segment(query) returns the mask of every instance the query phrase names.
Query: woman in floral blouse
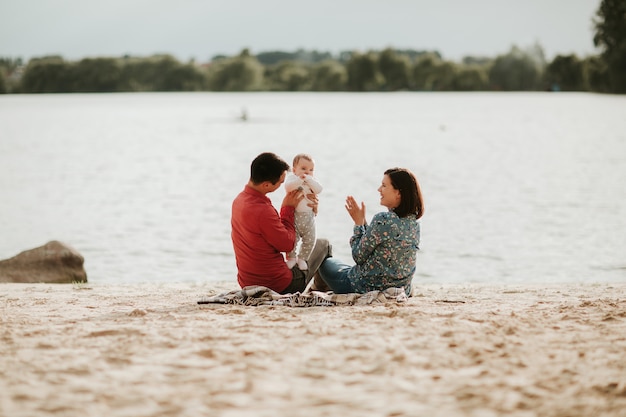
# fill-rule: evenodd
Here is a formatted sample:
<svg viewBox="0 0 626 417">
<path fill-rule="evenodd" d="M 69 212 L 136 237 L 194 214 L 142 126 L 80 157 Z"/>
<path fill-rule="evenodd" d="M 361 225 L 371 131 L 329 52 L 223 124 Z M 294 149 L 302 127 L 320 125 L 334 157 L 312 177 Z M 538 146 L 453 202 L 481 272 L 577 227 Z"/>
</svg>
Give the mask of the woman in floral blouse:
<svg viewBox="0 0 626 417">
<path fill-rule="evenodd" d="M 351 266 L 331 257 L 325 260 L 318 271 L 320 278 L 336 293 L 362 293 L 394 287 L 404 287 L 407 295 L 411 295 L 411 282 L 416 266 L 416 259 L 420 238 L 420 224 L 417 220 L 423 215 L 424 207 L 420 187 L 415 177 L 409 170 L 401 168 L 393 168 L 385 171 L 379 191 L 381 198 L 379 202 L 389 210 L 376 214 L 372 219 L 371 224 L 366 224 L 365 203 L 358 204 L 352 195 L 347 197 L 345 206 L 354 223 L 353 235 L 350 240 L 352 256 L 357 265 Z"/>
</svg>

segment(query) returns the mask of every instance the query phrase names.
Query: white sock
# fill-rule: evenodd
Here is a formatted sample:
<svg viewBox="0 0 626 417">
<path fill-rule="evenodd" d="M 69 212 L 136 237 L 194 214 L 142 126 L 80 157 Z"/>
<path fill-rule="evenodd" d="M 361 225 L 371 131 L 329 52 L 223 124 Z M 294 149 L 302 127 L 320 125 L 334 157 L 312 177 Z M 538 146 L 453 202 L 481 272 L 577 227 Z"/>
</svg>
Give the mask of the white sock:
<svg viewBox="0 0 626 417">
<path fill-rule="evenodd" d="M 305 271 L 303 270 L 308 270 L 308 266 L 306 261 L 303 259 L 298 258 L 297 260 L 297 264 L 299 269 Z"/>
</svg>

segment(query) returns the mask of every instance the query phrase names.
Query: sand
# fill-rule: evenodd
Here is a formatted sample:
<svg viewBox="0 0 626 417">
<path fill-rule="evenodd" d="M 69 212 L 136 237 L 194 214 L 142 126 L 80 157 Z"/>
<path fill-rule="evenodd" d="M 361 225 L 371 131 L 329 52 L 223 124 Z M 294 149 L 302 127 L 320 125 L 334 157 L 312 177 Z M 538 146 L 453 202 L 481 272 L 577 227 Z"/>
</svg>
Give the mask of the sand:
<svg viewBox="0 0 626 417">
<path fill-rule="evenodd" d="M 233 283 L 190 284 L 85 285 L 0 284 L 0 416 L 331 416 L 626 416 L 626 284 L 510 285 L 416 285 L 415 296 L 406 303 L 370 306 L 297 308 L 269 306 L 197 305 L 199 297 L 236 289 Z"/>
</svg>

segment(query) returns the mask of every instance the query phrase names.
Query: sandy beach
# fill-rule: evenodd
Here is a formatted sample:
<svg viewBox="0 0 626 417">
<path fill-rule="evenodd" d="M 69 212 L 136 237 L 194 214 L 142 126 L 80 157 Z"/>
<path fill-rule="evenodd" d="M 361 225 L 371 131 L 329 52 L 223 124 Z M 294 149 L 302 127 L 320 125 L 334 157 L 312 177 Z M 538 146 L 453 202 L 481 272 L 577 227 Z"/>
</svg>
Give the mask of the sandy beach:
<svg viewBox="0 0 626 417">
<path fill-rule="evenodd" d="M 238 288 L 233 283 L 102 285 L 0 284 L 0 417 L 32 416 L 282 416 L 626 416 L 626 283 L 549 285 L 417 285 L 409 302 L 365 306 L 327 307 L 240 306 L 216 304 L 197 305 L 198 299 Z"/>
</svg>

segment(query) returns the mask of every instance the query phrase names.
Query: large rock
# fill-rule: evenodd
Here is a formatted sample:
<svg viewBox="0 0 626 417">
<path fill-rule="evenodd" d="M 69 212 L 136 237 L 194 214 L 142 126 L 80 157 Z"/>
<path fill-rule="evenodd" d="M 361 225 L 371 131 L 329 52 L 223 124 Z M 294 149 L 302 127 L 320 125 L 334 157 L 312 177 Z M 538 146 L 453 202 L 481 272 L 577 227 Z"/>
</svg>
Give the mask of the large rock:
<svg viewBox="0 0 626 417">
<path fill-rule="evenodd" d="M 43 246 L 22 252 L 14 257 L 0 262 L 0 282 L 35 283 L 60 283 L 87 282 L 87 276 L 83 266 L 84 258 L 76 250 L 65 244 L 57 241 L 51 241 Z"/>
</svg>

